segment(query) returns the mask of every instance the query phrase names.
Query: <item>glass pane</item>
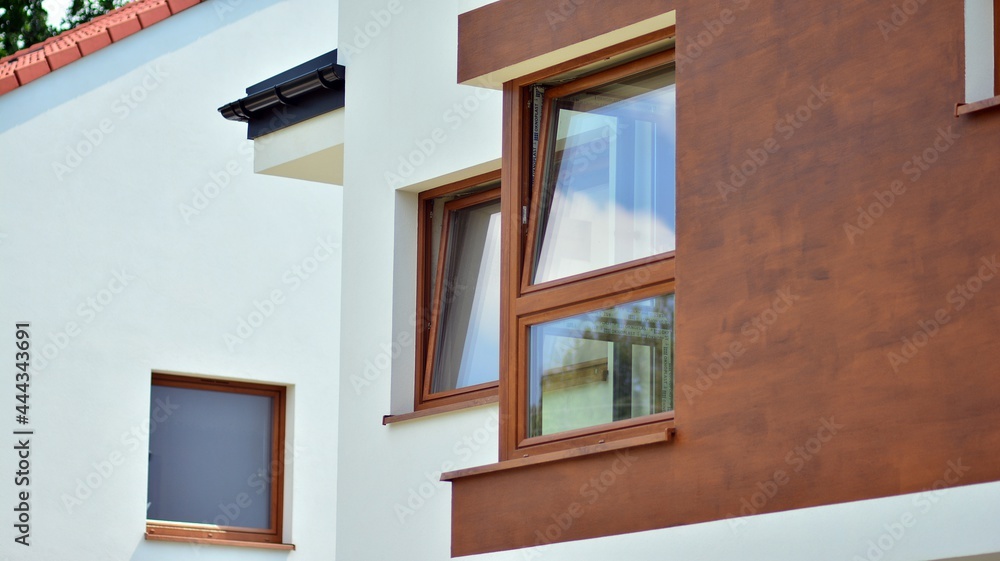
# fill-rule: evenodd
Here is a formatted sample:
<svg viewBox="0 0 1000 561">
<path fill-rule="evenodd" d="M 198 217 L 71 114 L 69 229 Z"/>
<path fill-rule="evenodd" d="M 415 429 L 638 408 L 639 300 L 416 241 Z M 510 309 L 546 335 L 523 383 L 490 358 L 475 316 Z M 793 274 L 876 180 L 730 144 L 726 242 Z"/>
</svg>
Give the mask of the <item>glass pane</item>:
<svg viewBox="0 0 1000 561">
<path fill-rule="evenodd" d="M 528 437 L 540 436 L 673 410 L 673 322 L 674 296 L 670 294 L 595 311 L 530 327 Z"/>
<path fill-rule="evenodd" d="M 450 216 L 437 338 L 433 367 L 432 392 L 437 393 L 498 380 L 499 365 L 500 227 L 500 201 L 490 201 L 482 204 L 452 211 Z"/>
<path fill-rule="evenodd" d="M 536 240 L 533 283 L 541 283 L 675 250 L 675 75 L 671 66 L 638 74 L 627 79 L 554 100 L 550 130 L 554 130 L 556 138 L 547 145 L 541 206 Z"/>
<path fill-rule="evenodd" d="M 264 396 L 153 385 L 151 396 L 147 519 L 267 529 L 270 525 L 272 426 L 272 399 Z"/>
</svg>

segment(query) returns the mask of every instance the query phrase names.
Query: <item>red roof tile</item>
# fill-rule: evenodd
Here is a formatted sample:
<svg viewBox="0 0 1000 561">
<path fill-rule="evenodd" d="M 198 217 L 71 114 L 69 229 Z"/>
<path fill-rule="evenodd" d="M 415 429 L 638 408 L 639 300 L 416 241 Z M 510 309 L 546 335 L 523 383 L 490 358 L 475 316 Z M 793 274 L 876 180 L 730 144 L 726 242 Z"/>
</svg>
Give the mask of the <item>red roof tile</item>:
<svg viewBox="0 0 1000 561">
<path fill-rule="evenodd" d="M 108 31 L 112 40 L 116 42 L 143 29 L 139 20 L 135 14 L 118 14 L 108 19 Z"/>
<path fill-rule="evenodd" d="M 18 82 L 11 65 L 0 65 L 0 95 L 11 91 L 19 86 Z"/>
<path fill-rule="evenodd" d="M 168 0 L 169 5 L 171 10 L 174 14 L 191 7 L 203 0 Z"/>
<path fill-rule="evenodd" d="M 158 0 L 154 2 L 147 2 L 137 13 L 143 28 L 150 26 L 172 15 L 170 8 L 166 0 Z"/>
<path fill-rule="evenodd" d="M 105 26 L 101 24 L 95 24 L 85 27 L 79 28 L 70 34 L 70 38 L 76 42 L 80 50 L 82 56 L 86 56 L 111 44 L 112 40 Z"/>
<path fill-rule="evenodd" d="M 44 47 L 44 51 L 51 70 L 55 70 L 78 59 L 82 56 L 77 43 L 72 40 L 68 37 L 61 37 L 54 41 L 46 43 Z"/>
<path fill-rule="evenodd" d="M 113 11 L 37 44 L 30 46 L 0 60 L 0 96 L 57 69 L 144 29 L 205 0 L 135 0 Z"/>
<path fill-rule="evenodd" d="M 13 69 L 19 83 L 23 85 L 40 77 L 50 72 L 49 66 L 43 49 L 39 49 L 20 56 L 17 60 L 13 62 Z"/>
</svg>

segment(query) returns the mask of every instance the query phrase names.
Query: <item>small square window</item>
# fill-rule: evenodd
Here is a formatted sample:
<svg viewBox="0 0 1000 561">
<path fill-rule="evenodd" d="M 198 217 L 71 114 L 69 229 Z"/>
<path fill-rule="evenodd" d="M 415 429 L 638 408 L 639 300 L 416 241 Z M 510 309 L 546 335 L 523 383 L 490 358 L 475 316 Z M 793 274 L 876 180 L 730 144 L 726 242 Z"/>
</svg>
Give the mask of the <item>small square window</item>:
<svg viewBox="0 0 1000 561">
<path fill-rule="evenodd" d="M 147 535 L 153 538 L 275 543 L 281 543 L 282 513 L 285 387 L 154 374 L 151 389 L 147 511 Z"/>
<path fill-rule="evenodd" d="M 500 193 L 495 174 L 422 194 L 419 230 L 420 258 L 422 272 L 418 274 L 418 317 L 422 318 L 422 356 L 418 356 L 417 409 L 468 401 L 495 394 L 499 376 L 500 290 Z"/>
</svg>

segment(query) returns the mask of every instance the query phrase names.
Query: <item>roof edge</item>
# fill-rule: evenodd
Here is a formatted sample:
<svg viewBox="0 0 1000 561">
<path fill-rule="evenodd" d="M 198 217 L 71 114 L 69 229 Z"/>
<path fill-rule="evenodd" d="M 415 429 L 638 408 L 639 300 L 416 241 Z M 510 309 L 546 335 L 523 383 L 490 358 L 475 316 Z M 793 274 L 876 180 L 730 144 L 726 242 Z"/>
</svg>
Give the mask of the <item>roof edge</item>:
<svg viewBox="0 0 1000 561">
<path fill-rule="evenodd" d="M 206 0 L 136 0 L 41 42 L 36 43 L 0 59 L 0 95 L 10 92 L 45 75 L 136 33 Z"/>
</svg>

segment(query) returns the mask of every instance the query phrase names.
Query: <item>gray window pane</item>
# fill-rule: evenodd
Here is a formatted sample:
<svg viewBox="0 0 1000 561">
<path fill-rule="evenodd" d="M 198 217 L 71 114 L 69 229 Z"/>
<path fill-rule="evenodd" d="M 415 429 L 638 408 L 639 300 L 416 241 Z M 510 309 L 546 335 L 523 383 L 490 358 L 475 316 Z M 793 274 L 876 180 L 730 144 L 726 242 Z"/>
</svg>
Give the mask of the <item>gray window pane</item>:
<svg viewBox="0 0 1000 561">
<path fill-rule="evenodd" d="M 498 380 L 499 363 L 500 227 L 500 201 L 491 201 L 453 212 L 449 229 L 444 279 L 432 383 L 432 391 L 436 393 Z"/>
<path fill-rule="evenodd" d="M 273 399 L 265 396 L 154 385 L 151 392 L 151 407 L 148 494 L 147 519 L 266 529 L 270 527 L 271 467 Z M 157 421 L 158 409 L 166 405 L 177 408 L 164 420 Z"/>
</svg>

